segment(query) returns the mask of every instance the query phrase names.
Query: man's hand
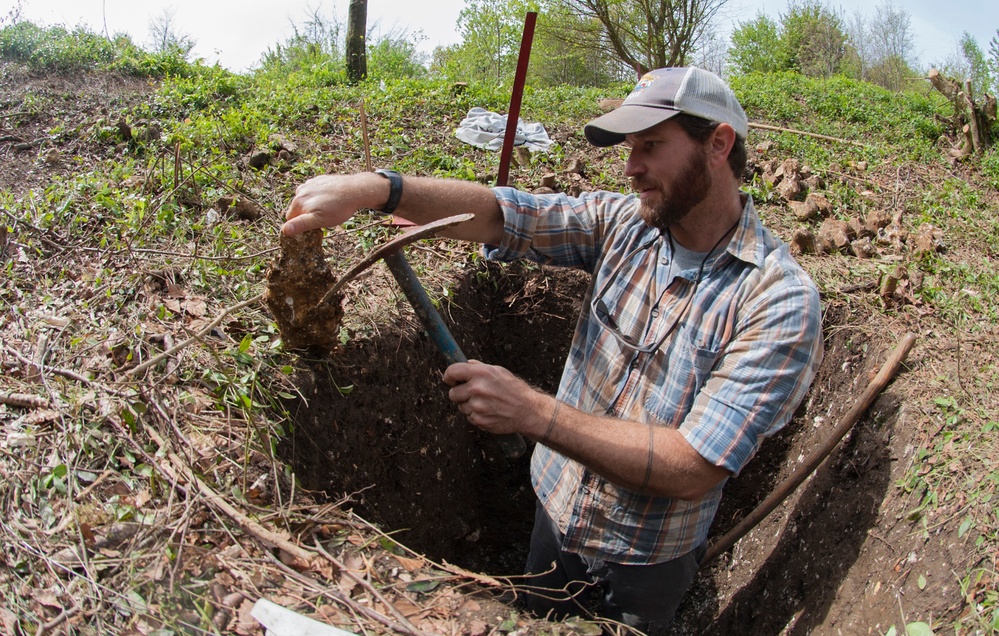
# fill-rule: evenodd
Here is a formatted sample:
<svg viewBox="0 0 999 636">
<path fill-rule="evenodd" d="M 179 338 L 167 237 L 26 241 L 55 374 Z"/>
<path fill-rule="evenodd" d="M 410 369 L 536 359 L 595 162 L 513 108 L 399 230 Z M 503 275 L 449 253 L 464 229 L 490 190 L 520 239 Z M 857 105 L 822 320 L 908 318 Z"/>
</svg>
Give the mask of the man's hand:
<svg viewBox="0 0 999 636">
<path fill-rule="evenodd" d="M 348 220 L 359 208 L 383 206 L 388 197 L 389 183 L 385 178 L 373 173 L 364 173 L 353 175 L 325 175 L 313 178 L 300 185 L 285 214 L 287 220 L 282 227 L 282 232 L 286 235 L 291 236 L 310 230 L 326 227 L 334 227 Z"/>
<path fill-rule="evenodd" d="M 481 429 L 493 434 L 521 433 L 529 435 L 541 425 L 538 421 L 543 410 L 543 404 L 551 399 L 537 391 L 503 367 L 484 364 L 474 360 L 467 363 L 459 363 L 449 366 L 444 375 L 444 381 L 451 386 L 449 397 L 472 424 Z"/>
</svg>

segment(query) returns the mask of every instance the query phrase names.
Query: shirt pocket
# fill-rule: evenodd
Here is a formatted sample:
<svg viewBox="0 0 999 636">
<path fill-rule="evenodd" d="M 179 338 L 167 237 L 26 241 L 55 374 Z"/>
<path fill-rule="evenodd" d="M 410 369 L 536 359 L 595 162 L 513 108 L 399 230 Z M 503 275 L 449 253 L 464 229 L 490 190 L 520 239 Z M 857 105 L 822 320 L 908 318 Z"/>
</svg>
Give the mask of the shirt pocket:
<svg viewBox="0 0 999 636">
<path fill-rule="evenodd" d="M 695 346 L 687 337 L 681 337 L 675 345 L 664 356 L 662 375 L 654 390 L 650 391 L 645 403 L 645 410 L 661 425 L 678 428 L 692 407 L 699 391 L 703 388 L 716 364 L 719 356 L 719 350 Z"/>
</svg>

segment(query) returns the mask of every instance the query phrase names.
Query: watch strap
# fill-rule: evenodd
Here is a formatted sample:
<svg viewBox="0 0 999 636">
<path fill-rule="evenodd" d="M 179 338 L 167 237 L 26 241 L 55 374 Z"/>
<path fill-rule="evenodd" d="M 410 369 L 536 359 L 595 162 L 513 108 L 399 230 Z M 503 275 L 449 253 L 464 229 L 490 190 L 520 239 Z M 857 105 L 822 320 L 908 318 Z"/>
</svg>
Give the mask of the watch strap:
<svg viewBox="0 0 999 636">
<path fill-rule="evenodd" d="M 396 209 L 401 199 L 403 187 L 403 179 L 401 174 L 394 170 L 378 169 L 373 172 L 388 179 L 390 184 L 390 193 L 387 201 L 380 211 L 385 214 L 392 214 Z"/>
</svg>

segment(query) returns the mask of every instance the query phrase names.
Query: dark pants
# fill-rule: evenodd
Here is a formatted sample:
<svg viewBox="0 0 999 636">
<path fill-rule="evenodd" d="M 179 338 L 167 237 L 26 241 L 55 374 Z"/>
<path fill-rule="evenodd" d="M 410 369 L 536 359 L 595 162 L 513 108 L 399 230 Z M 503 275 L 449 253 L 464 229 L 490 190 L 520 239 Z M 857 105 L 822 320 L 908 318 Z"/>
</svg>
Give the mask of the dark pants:
<svg viewBox="0 0 999 636">
<path fill-rule="evenodd" d="M 539 503 L 537 507 L 526 569 L 531 590 L 526 599 L 528 607 L 536 615 L 556 620 L 584 613 L 592 589 L 597 588 L 601 598 L 597 613 L 601 616 L 636 628 L 650 634 L 660 633 L 668 627 L 683 596 L 694 578 L 706 550 L 705 544 L 671 561 L 649 565 L 622 565 L 582 556 L 561 550 L 562 534 Z"/>
</svg>

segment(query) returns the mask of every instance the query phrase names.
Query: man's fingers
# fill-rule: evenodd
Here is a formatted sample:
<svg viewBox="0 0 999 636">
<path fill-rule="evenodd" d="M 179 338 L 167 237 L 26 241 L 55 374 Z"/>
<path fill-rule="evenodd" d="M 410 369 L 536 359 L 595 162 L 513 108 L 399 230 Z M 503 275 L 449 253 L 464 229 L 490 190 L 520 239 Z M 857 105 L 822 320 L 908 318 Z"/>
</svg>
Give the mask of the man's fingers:
<svg viewBox="0 0 999 636">
<path fill-rule="evenodd" d="M 308 213 L 288 219 L 282 226 L 281 231 L 285 236 L 293 236 L 317 228 L 322 227 L 321 223 L 318 223 L 314 215 Z"/>
</svg>

